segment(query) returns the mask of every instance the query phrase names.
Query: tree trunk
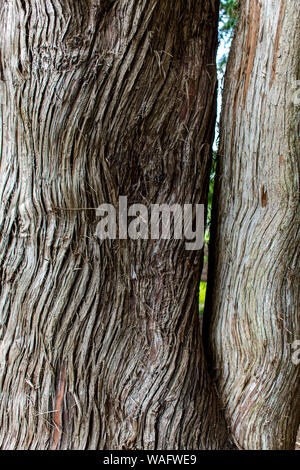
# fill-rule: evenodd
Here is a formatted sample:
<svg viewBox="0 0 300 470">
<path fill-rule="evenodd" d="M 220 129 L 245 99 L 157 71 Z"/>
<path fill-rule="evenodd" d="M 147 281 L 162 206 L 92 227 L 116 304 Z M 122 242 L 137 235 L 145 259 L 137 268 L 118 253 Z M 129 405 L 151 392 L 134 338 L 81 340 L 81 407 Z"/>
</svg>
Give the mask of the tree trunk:
<svg viewBox="0 0 300 470">
<path fill-rule="evenodd" d="M 168 2 L 155 0 L 12 0 L 1 5 L 1 77 L 4 93 L 1 115 L 2 124 L 0 174 L 2 203 L 0 216 L 1 328 L 1 356 L 0 447 L 4 449 L 216 449 L 226 446 L 227 429 L 205 367 L 199 325 L 197 295 L 201 269 L 201 252 L 186 251 L 182 240 L 138 241 L 116 240 L 102 242 L 94 235 L 98 221 L 95 210 L 102 202 L 117 205 L 119 195 L 128 196 L 128 203 L 205 204 L 215 120 L 216 75 L 215 62 L 217 39 L 218 1 L 174 0 L 171 8 Z"/>
<path fill-rule="evenodd" d="M 208 300 L 204 326 L 210 365 L 234 438 L 241 449 L 294 449 L 299 417 L 299 368 L 292 361 L 292 343 L 299 338 L 299 178 L 299 107 L 295 98 L 295 85 L 300 76 L 299 38 L 299 1 L 242 0 L 239 24 L 233 43 L 228 65 L 225 83 L 212 234 L 213 244 L 210 258 Z"/>
</svg>

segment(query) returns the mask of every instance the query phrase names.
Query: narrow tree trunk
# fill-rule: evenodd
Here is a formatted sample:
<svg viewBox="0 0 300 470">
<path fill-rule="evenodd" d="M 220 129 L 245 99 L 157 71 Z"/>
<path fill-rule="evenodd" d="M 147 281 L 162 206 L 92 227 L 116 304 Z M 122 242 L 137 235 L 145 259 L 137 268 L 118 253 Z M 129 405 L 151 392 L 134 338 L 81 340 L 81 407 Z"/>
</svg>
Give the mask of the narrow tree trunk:
<svg viewBox="0 0 300 470">
<path fill-rule="evenodd" d="M 205 331 L 209 341 L 208 347 L 213 375 L 235 439 L 239 446 L 246 449 L 294 449 L 299 417 L 299 369 L 292 361 L 292 344 L 299 336 L 299 113 L 295 98 L 295 83 L 300 77 L 299 37 L 299 1 L 242 0 L 239 24 L 232 46 L 225 83 L 212 236 L 213 242 L 209 272 L 208 304 L 205 319 Z"/>
<path fill-rule="evenodd" d="M 215 58 L 217 39 L 218 1 L 178 0 L 171 2 L 153 0 L 32 0 L 1 2 L 1 78 L 6 97 L 1 110 L 2 129 L 0 171 L 1 211 L 0 215 L 1 329 L 1 359 L 0 444 L 2 449 L 211 449 L 224 447 L 228 432 L 205 368 L 199 329 L 197 294 L 202 253 L 184 250 L 184 241 L 99 241 L 95 236 L 97 221 L 94 208 L 105 202 L 117 205 L 119 195 L 127 195 L 130 203 L 205 203 L 214 128 L 216 79 Z"/>
</svg>

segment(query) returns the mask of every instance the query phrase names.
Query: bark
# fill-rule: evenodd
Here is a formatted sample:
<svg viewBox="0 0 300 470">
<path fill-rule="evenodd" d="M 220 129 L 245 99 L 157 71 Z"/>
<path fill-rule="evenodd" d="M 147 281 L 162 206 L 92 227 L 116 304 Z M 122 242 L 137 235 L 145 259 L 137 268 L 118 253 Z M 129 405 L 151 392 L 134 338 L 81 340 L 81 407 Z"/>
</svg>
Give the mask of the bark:
<svg viewBox="0 0 300 470">
<path fill-rule="evenodd" d="M 183 241 L 99 241 L 95 236 L 97 221 L 94 209 L 102 203 L 117 203 L 118 195 L 127 195 L 130 203 L 205 203 L 215 116 L 216 77 L 215 60 L 217 41 L 218 1 L 176 0 L 171 3 L 157 0 L 23 0 L 1 1 L 1 78 L 6 97 L 1 108 L 0 216 L 1 328 L 0 352 L 1 356 L 0 447 L 6 449 L 222 449 L 227 441 L 227 429 L 205 366 L 198 317 L 197 292 L 201 268 L 201 252 L 186 252 Z"/>
<path fill-rule="evenodd" d="M 242 449 L 294 449 L 299 420 L 299 368 L 292 361 L 292 343 L 299 338 L 299 110 L 295 94 L 295 81 L 300 78 L 299 31 L 299 1 L 243 0 L 241 4 L 239 25 L 232 46 L 225 82 L 212 234 L 213 244 L 210 254 L 208 301 L 204 325 L 211 371 L 216 381 L 218 392 L 236 443 Z"/>
</svg>

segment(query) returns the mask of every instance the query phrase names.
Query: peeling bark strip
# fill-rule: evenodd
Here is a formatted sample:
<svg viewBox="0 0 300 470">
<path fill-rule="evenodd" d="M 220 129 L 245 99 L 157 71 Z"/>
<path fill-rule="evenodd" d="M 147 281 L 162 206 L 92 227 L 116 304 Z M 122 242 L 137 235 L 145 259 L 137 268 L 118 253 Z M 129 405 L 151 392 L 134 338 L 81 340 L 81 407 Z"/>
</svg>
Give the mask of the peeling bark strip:
<svg viewBox="0 0 300 470">
<path fill-rule="evenodd" d="M 228 65 L 224 89 L 224 100 L 221 123 L 221 134 L 213 215 L 212 240 L 208 278 L 208 300 L 204 321 L 204 338 L 209 338 L 206 346 L 210 359 L 210 367 L 235 440 L 240 449 L 293 449 L 300 417 L 299 368 L 292 361 L 291 345 L 300 335 L 299 324 L 300 290 L 299 273 L 299 180 L 299 141 L 297 127 L 299 120 L 299 108 L 293 104 L 293 85 L 300 75 L 299 45 L 300 41 L 299 1 L 277 2 L 266 0 L 259 0 L 259 21 L 248 21 L 250 12 L 258 20 L 258 1 L 242 0 L 239 25 L 234 39 Z M 249 50 L 246 80 L 242 79 L 240 70 L 244 70 L 244 49 Z"/>
<path fill-rule="evenodd" d="M 264 184 L 261 189 L 261 203 L 262 207 L 266 207 L 268 202 L 267 191 L 265 189 Z"/>
<path fill-rule="evenodd" d="M 248 14 L 248 19 L 247 36 L 244 53 L 245 59 L 247 63 L 246 67 L 245 80 L 243 95 L 243 106 L 245 106 L 246 99 L 248 91 L 255 58 L 257 43 L 258 39 L 258 35 L 260 24 L 260 12 L 261 8 L 260 4 L 258 0 L 254 0 L 249 7 Z"/>
<path fill-rule="evenodd" d="M 65 391 L 65 364 L 63 366 L 59 383 L 59 386 L 56 399 L 54 415 L 53 419 L 55 427 L 54 432 L 53 438 L 53 442 L 51 450 L 56 450 L 58 447 L 62 432 L 62 421 L 63 403 Z"/>
<path fill-rule="evenodd" d="M 136 242 L 128 240 L 101 243 L 94 236 L 97 223 L 96 212 L 77 208 L 93 208 L 107 202 L 115 205 L 119 195 L 128 195 L 129 203 L 158 204 L 205 204 L 209 178 L 210 154 L 215 122 L 216 75 L 215 58 L 217 43 L 218 1 L 196 0 L 105 0 L 13 0 L 1 3 L 1 62 L 7 102 L 1 107 L 0 214 L 1 331 L 0 354 L 1 373 L 0 430 L 0 448 L 5 449 L 215 449 L 224 447 L 227 440 L 227 429 L 205 366 L 200 335 L 197 296 L 202 254 L 185 250 L 184 241 L 170 240 Z M 24 377 L 40 386 L 33 389 L 26 385 Z"/>
</svg>

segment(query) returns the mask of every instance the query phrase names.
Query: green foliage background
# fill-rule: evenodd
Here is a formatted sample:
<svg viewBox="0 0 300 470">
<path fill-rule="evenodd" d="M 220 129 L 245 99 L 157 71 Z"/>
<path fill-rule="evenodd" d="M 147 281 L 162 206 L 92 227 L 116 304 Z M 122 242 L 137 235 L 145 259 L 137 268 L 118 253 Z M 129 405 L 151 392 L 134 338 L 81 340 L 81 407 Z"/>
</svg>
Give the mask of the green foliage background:
<svg viewBox="0 0 300 470">
<path fill-rule="evenodd" d="M 226 44 L 228 44 L 231 42 L 235 28 L 237 24 L 239 7 L 239 0 L 221 0 L 220 7 L 219 37 L 219 42 L 222 41 Z M 225 53 L 220 60 L 218 64 L 218 68 L 224 75 L 228 56 Z"/>
</svg>

